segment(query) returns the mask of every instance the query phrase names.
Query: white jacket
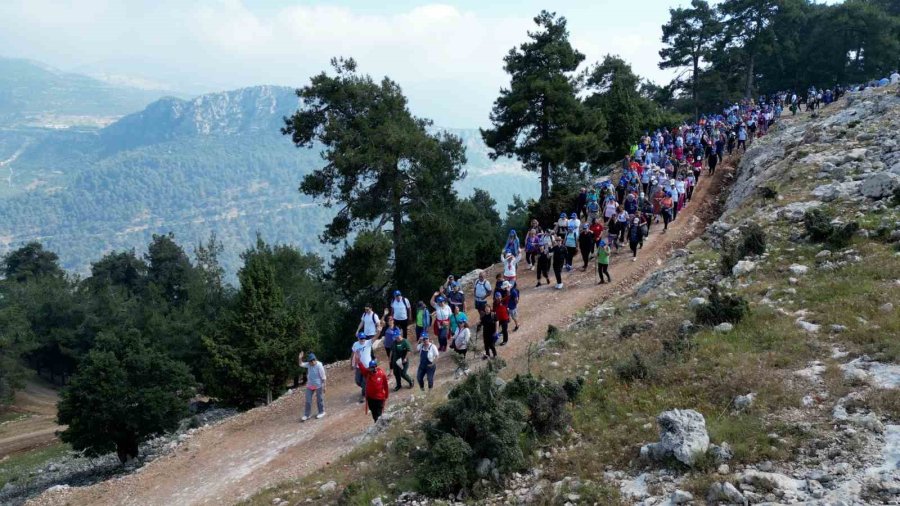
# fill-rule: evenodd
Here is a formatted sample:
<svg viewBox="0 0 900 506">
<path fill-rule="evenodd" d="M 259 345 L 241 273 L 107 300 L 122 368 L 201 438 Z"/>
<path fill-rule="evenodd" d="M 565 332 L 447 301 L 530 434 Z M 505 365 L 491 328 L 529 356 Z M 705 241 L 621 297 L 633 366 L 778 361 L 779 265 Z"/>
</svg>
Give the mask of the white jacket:
<svg viewBox="0 0 900 506">
<path fill-rule="evenodd" d="M 516 269 L 518 261 L 518 257 L 512 256 L 514 257 L 507 258 L 503 255 L 501 255 L 501 261 L 504 267 L 503 275 L 506 277 L 516 277 Z"/>
</svg>

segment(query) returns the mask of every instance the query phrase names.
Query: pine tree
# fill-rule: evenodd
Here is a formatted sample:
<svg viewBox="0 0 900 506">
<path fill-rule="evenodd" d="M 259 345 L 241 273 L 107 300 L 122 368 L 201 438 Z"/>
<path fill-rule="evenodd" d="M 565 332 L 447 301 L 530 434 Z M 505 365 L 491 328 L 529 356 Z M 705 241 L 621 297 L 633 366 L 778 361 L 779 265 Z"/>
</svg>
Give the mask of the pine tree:
<svg viewBox="0 0 900 506">
<path fill-rule="evenodd" d="M 718 16 L 716 10 L 710 6 L 706 0 L 692 0 L 690 8 L 670 9 L 670 20 L 662 28 L 662 43 L 668 45 L 659 51 L 661 59 L 659 65 L 660 69 L 689 67 L 691 71 L 691 97 L 694 108 L 694 116 L 698 118 L 698 85 L 701 59 L 707 58 L 712 49 L 720 30 Z"/>
<path fill-rule="evenodd" d="M 730 44 L 740 46 L 745 56 L 746 64 L 745 97 L 749 98 L 753 95 L 754 81 L 757 71 L 757 60 L 769 50 L 772 43 L 772 34 L 769 28 L 779 10 L 779 0 L 727 0 L 718 7 L 724 16 L 723 21 L 727 38 Z"/>
<path fill-rule="evenodd" d="M 585 57 L 570 44 L 566 19 L 543 10 L 534 20 L 540 30 L 528 33 L 530 40 L 511 50 L 504 59 L 504 70 L 510 75 L 511 83 L 508 89 L 501 89 L 490 116 L 493 128 L 481 131 L 484 142 L 493 150 L 490 158 L 517 157 L 526 169 L 540 173 L 541 200 L 548 199 L 550 192 L 550 184 L 557 171 L 580 168 L 581 164 L 593 162 L 601 149 L 604 128 L 602 117 L 585 108 L 578 98 L 579 87 L 576 70 Z"/>
<path fill-rule="evenodd" d="M 101 333 L 95 347 L 87 355 L 69 384 L 62 392 L 58 407 L 58 423 L 69 426 L 61 433 L 61 439 L 91 456 L 116 451 L 120 461 L 124 463 L 137 457 L 139 444 L 153 435 L 174 430 L 188 411 L 188 402 L 194 393 L 194 380 L 183 363 L 171 359 L 163 352 L 148 343 L 136 329 L 126 331 Z"/>
</svg>

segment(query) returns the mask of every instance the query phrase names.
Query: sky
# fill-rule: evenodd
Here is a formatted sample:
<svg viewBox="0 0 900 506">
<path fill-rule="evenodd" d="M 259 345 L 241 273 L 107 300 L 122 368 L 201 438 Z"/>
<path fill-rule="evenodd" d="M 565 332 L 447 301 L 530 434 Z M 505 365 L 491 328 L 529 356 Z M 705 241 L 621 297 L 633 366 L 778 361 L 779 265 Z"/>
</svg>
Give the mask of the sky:
<svg viewBox="0 0 900 506">
<path fill-rule="evenodd" d="M 1 0 L 0 5 L 0 56 L 35 59 L 63 70 L 79 72 L 124 82 L 190 93 L 226 90 L 263 83 L 302 87 L 311 76 L 327 69 L 332 56 L 355 57 L 361 71 L 379 79 L 386 74 L 401 85 L 415 115 L 433 119 L 438 126 L 460 128 L 487 126 L 491 106 L 500 88 L 509 84 L 501 59 L 511 48 L 525 41 L 541 8 L 567 17 L 573 45 L 586 55 L 586 65 L 599 61 L 606 54 L 618 54 L 631 63 L 637 73 L 660 84 L 668 83 L 677 71 L 658 69 L 661 27 L 668 19 L 668 8 L 687 5 L 690 0 L 559 0 L 539 2 L 531 0 L 391 1 L 357 0 L 309 1 L 297 0 L 17 0 Z"/>
</svg>

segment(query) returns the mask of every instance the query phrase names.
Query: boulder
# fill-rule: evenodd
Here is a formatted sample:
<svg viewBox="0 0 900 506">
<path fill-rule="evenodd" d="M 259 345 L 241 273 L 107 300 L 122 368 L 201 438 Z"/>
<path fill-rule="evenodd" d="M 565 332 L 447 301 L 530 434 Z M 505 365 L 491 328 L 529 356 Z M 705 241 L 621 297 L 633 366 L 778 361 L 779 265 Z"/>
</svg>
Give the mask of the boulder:
<svg viewBox="0 0 900 506">
<path fill-rule="evenodd" d="M 733 324 L 732 324 L 728 322 L 724 322 L 720 324 L 715 326 L 714 329 L 717 332 L 724 333 L 729 332 L 734 329 L 733 328 Z"/>
<path fill-rule="evenodd" d="M 695 297 L 690 300 L 689 305 L 692 308 L 698 307 L 706 304 L 707 302 L 706 298 L 700 297 Z"/>
<path fill-rule="evenodd" d="M 335 481 L 329 481 L 319 487 L 319 492 L 325 494 L 330 494 L 336 490 L 337 484 Z"/>
<path fill-rule="evenodd" d="M 798 264 L 792 264 L 789 268 L 790 272 L 796 275 L 801 275 L 805 274 L 809 271 L 809 267 L 804 265 Z"/>
<path fill-rule="evenodd" d="M 737 262 L 732 269 L 732 275 L 736 277 L 743 276 L 753 271 L 756 267 L 756 263 L 746 260 L 742 260 Z"/>
<path fill-rule="evenodd" d="M 747 499 L 729 482 L 717 482 L 711 486 L 707 493 L 707 502 L 711 504 L 717 504 L 722 502 L 727 503 L 746 505 L 748 504 Z"/>
<path fill-rule="evenodd" d="M 845 199 L 855 195 L 858 191 L 862 181 L 853 181 L 851 182 L 834 183 L 820 186 L 812 190 L 812 195 L 818 199 L 825 202 L 830 202 L 839 199 Z"/>
<path fill-rule="evenodd" d="M 675 490 L 670 497 L 670 504 L 682 504 L 691 502 L 694 498 L 693 495 L 689 492 L 681 490 Z"/>
<path fill-rule="evenodd" d="M 703 415 L 694 410 L 682 410 L 676 409 L 661 413 L 657 419 L 660 430 L 660 442 L 646 445 L 641 449 L 641 455 L 646 458 L 652 458 L 657 460 L 672 456 L 686 465 L 693 465 L 697 458 L 705 453 L 709 447 L 709 437 L 707 432 Z"/>
<path fill-rule="evenodd" d="M 865 179 L 860 186 L 860 192 L 866 197 L 874 199 L 880 199 L 891 196 L 895 188 L 900 187 L 900 175 L 889 172 L 877 172 Z"/>
<path fill-rule="evenodd" d="M 746 409 L 751 406 L 754 400 L 756 394 L 751 392 L 745 395 L 736 396 L 733 402 L 735 409 L 740 410 Z"/>
<path fill-rule="evenodd" d="M 805 213 L 809 210 L 815 209 L 819 207 L 823 204 L 821 201 L 808 201 L 804 202 L 795 202 L 788 205 L 778 211 L 778 217 L 793 222 L 798 222 L 803 221 Z"/>
</svg>

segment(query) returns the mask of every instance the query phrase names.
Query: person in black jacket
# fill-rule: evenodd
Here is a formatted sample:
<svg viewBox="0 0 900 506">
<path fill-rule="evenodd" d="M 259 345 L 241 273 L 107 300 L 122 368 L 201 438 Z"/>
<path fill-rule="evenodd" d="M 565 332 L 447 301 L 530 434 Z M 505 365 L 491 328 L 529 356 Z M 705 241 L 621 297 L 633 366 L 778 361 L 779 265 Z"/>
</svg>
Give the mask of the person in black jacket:
<svg viewBox="0 0 900 506">
<path fill-rule="evenodd" d="M 550 285 L 549 272 L 551 265 L 551 256 L 550 247 L 542 243 L 539 247 L 537 259 L 537 282 L 536 287 L 541 286 L 541 280 L 542 276 L 546 280 L 546 284 Z"/>
<path fill-rule="evenodd" d="M 556 237 L 554 244 L 550 251 L 552 258 L 552 264 L 557 284 L 556 285 L 556 289 L 562 289 L 563 285 L 561 275 L 563 268 L 566 264 L 567 256 L 567 250 L 560 237 Z"/>
<path fill-rule="evenodd" d="M 636 256 L 639 245 L 642 245 L 643 239 L 643 231 L 641 225 L 641 221 L 639 217 L 635 216 L 628 228 L 628 235 L 629 245 L 633 255 L 633 261 L 636 261 Z"/>
<path fill-rule="evenodd" d="M 488 305 L 485 309 L 484 313 L 481 317 L 480 324 L 483 331 L 484 354 L 482 358 L 483 360 L 497 357 L 497 353 L 495 345 L 497 332 L 497 321 L 491 305 Z"/>
<path fill-rule="evenodd" d="M 582 225 L 582 230 L 578 240 L 579 248 L 583 262 L 583 271 L 586 271 L 595 241 L 594 236 L 587 223 Z"/>
</svg>

